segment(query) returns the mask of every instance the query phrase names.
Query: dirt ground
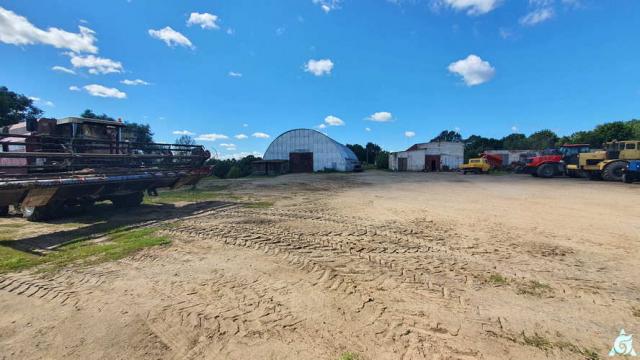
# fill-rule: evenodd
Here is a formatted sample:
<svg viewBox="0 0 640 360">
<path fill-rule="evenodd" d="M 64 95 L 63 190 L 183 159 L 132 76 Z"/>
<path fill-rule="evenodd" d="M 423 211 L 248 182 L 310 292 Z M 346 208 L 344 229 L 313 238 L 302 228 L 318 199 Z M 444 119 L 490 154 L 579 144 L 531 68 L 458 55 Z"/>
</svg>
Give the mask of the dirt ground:
<svg viewBox="0 0 640 360">
<path fill-rule="evenodd" d="M 605 359 L 620 329 L 640 335 L 640 186 L 569 179 L 538 179 L 525 176 L 464 176 L 460 174 L 387 173 L 374 171 L 357 174 L 316 174 L 247 179 L 226 182 L 235 196 L 274 202 L 274 206 L 246 206 L 237 202 L 209 202 L 149 210 L 139 223 L 157 228 L 171 239 L 171 245 L 145 249 L 134 256 L 93 266 L 72 266 L 50 275 L 31 271 L 0 275 L 0 359 L 56 358 L 79 359 L 337 359 L 347 351 L 365 359 Z M 31 226 L 16 218 L 0 220 L 23 228 L 30 244 L 64 239 L 69 233 L 97 231 L 96 224 L 79 224 L 72 229 L 47 230 L 46 225 Z M 110 222 L 131 219 L 132 214 L 114 214 Z"/>
</svg>

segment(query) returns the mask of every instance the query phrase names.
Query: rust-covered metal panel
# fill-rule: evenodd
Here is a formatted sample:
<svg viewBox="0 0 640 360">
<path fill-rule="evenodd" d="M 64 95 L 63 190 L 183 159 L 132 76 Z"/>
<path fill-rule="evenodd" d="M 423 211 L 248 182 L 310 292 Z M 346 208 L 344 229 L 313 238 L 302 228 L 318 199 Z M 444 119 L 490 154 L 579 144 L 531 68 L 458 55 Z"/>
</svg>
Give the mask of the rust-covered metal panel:
<svg viewBox="0 0 640 360">
<path fill-rule="evenodd" d="M 43 206 L 48 204 L 55 195 L 58 190 L 58 187 L 50 187 L 46 188 L 35 188 L 28 191 L 27 195 L 23 201 L 22 200 L 22 205 L 26 207 L 30 207 Z"/>
</svg>

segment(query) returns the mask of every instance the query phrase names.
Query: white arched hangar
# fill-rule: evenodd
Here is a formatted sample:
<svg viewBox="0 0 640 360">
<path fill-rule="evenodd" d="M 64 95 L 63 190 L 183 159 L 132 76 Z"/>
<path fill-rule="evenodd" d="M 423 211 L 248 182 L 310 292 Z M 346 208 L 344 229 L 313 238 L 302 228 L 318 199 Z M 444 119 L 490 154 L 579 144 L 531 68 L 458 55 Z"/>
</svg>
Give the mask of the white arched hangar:
<svg viewBox="0 0 640 360">
<path fill-rule="evenodd" d="M 360 163 L 355 155 L 350 149 L 330 138 L 326 135 L 315 130 L 307 129 L 294 129 L 286 132 L 277 137 L 269 146 L 264 155 L 264 160 L 270 161 L 275 160 L 287 160 L 289 163 L 289 172 L 297 172 L 336 171 L 356 171 L 361 169 Z"/>
</svg>

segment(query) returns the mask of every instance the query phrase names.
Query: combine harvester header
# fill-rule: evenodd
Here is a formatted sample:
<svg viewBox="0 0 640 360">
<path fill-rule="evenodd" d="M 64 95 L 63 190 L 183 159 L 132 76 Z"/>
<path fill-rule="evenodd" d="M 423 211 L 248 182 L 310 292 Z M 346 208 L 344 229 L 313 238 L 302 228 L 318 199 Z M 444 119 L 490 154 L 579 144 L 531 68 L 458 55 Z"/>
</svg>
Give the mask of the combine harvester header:
<svg viewBox="0 0 640 360">
<path fill-rule="evenodd" d="M 145 190 L 155 194 L 155 189 L 163 187 L 175 188 L 186 185 L 193 185 L 211 173 L 211 168 L 204 164 L 211 154 L 200 145 L 163 144 L 157 143 L 138 143 L 124 140 L 125 123 L 114 121 L 73 117 L 61 119 L 40 119 L 36 121 L 0 128 L 0 215 L 7 215 L 10 204 L 22 212 L 23 216 L 32 221 L 45 220 L 59 214 L 64 206 L 88 206 L 97 201 L 110 200 L 116 207 L 131 207 L 141 204 Z"/>
</svg>

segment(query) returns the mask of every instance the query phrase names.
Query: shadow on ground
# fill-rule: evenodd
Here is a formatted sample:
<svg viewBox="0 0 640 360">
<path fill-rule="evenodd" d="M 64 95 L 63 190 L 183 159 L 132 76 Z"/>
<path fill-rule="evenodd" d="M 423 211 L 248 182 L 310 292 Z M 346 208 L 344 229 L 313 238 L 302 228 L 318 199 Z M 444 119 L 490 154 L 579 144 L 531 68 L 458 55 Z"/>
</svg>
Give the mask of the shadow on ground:
<svg viewBox="0 0 640 360">
<path fill-rule="evenodd" d="M 236 203 L 220 201 L 204 201 L 180 206 L 173 204 L 143 205 L 130 209 L 117 209 L 108 204 L 97 204 L 87 215 L 75 214 L 71 211 L 65 218 L 48 222 L 52 224 L 62 224 L 66 223 L 81 224 L 78 228 L 54 232 L 21 239 L 0 241 L 0 245 L 33 254 L 40 255 L 55 248 L 70 242 L 85 241 L 100 238 L 110 231 L 117 229 L 132 229 L 152 225 L 170 220 L 176 220 L 201 213 L 234 205 Z"/>
</svg>

